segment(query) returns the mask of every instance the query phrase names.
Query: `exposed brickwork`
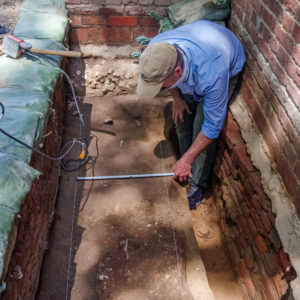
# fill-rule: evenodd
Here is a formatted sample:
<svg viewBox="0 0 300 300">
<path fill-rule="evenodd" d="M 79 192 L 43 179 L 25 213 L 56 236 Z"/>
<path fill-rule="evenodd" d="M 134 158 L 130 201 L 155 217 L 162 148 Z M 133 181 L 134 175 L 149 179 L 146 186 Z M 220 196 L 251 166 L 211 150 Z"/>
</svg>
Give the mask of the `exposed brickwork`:
<svg viewBox="0 0 300 300">
<path fill-rule="evenodd" d="M 159 24 L 153 18 L 149 16 L 149 11 L 155 11 L 161 15 L 165 14 L 166 7 L 170 4 L 170 0 L 161 0 L 157 1 L 149 0 L 138 1 L 134 0 L 120 0 L 98 1 L 76 0 L 68 0 L 66 1 L 72 23 L 72 33 L 70 37 L 70 42 L 84 44 L 110 44 L 114 45 L 135 43 L 137 36 L 145 35 L 151 38 L 158 34 Z"/>
<path fill-rule="evenodd" d="M 300 197 L 299 128 L 297 118 L 299 121 L 300 98 L 299 85 L 300 71 L 299 24 L 296 17 L 299 12 L 299 2 L 291 1 L 280 2 L 280 1 L 241 0 L 232 2 L 232 16 L 229 26 L 238 36 L 244 45 L 247 58 L 247 62 L 244 72 L 240 92 L 248 108 L 252 118 L 269 149 L 268 154 L 273 162 L 273 166 L 280 175 L 286 190 L 300 217 Z M 296 278 L 288 256 L 285 252 L 275 226 L 275 216 L 272 212 L 272 205 L 270 199 L 266 196 L 260 183 L 260 174 L 253 166 L 240 135 L 238 126 L 229 115 L 219 142 L 219 154 L 215 168 L 215 174 L 219 179 L 219 188 L 230 190 L 229 195 L 217 192 L 218 187 L 214 187 L 216 195 L 223 198 L 222 204 L 226 209 L 222 212 L 224 220 L 219 221 L 223 224 L 222 230 L 225 234 L 229 252 L 234 249 L 231 259 L 234 265 L 241 259 L 236 270 L 244 286 L 245 299 L 281 299 L 287 292 L 289 288 L 289 282 Z M 227 226 L 226 220 L 231 218 L 238 226 Z M 234 206 L 229 196 L 236 199 Z M 231 245 L 237 245 L 238 253 Z M 236 210 L 240 212 L 237 216 Z M 254 291 L 252 284 L 256 287 Z"/>
<path fill-rule="evenodd" d="M 295 171 L 300 149 L 299 121 L 300 97 L 300 49 L 299 45 L 300 37 L 300 27 L 299 20 L 300 2 L 295 0 L 282 1 L 243 0 L 232 2 L 232 15 L 229 27 L 235 32 L 244 44 L 247 56 L 247 63 L 243 78 L 241 93 L 260 132 L 263 136 L 270 150 L 270 154 L 290 198 L 297 208 L 298 204 L 299 199 L 297 194 L 300 181 Z M 300 218 L 300 209 L 297 210 Z M 258 57 L 260 53 L 264 57 Z"/>
<path fill-rule="evenodd" d="M 299 134 L 300 84 L 300 30 L 299 17 L 300 11 L 299 0 L 249 0 L 240 0 L 231 2 L 232 12 L 229 27 L 237 34 L 245 48 L 247 60 L 240 92 L 251 114 L 252 118 L 269 149 L 268 155 L 274 163 L 272 167 L 278 172 L 286 189 L 300 216 L 300 168 L 299 155 L 300 151 Z M 275 226 L 275 216 L 272 211 L 271 201 L 265 193 L 261 184 L 259 171 L 255 169 L 241 137 L 239 127 L 229 114 L 219 141 L 219 150 L 214 173 L 219 179 L 214 192 L 222 202 L 222 207 L 220 224 L 225 237 L 232 262 L 243 286 L 244 299 L 281 299 L 288 289 L 289 283 L 294 277 L 289 257 L 285 252 Z M 72 21 L 71 42 L 107 44 L 116 45 L 134 43 L 137 36 L 144 35 L 152 37 L 158 33 L 159 25 L 147 14 L 152 10 L 161 15 L 165 14 L 166 7 L 177 1 L 163 0 L 100 0 L 96 1 L 82 0 L 66 0 Z M 223 194 L 217 191 L 225 186 L 232 198 L 228 204 Z M 233 221 L 229 227 L 227 220 Z"/>
<path fill-rule="evenodd" d="M 275 216 L 272 211 L 272 202 L 264 192 L 261 182 L 260 173 L 254 166 L 247 152 L 245 144 L 241 136 L 238 124 L 233 119 L 229 112 L 218 142 L 218 153 L 214 169 L 214 173 L 218 180 L 214 181 L 214 193 L 217 206 L 223 208 L 219 211 L 221 218 L 220 222 L 222 231 L 224 233 L 229 256 L 243 286 L 244 299 L 281 299 L 287 292 L 289 288 L 289 282 L 295 278 L 291 265 L 288 254 L 284 252 L 282 244 L 275 227 Z M 255 105 L 256 110 L 259 106 L 249 86 L 241 89 L 247 89 L 244 94 L 249 93 L 249 106 Z M 226 220 L 231 219 L 230 226 Z"/>
</svg>

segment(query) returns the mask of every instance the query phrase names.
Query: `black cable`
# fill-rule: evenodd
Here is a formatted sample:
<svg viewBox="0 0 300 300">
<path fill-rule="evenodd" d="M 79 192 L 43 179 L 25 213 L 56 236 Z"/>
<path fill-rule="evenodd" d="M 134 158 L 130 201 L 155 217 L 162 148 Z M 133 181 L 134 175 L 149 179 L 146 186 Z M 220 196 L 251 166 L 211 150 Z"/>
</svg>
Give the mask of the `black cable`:
<svg viewBox="0 0 300 300">
<path fill-rule="evenodd" d="M 53 161 L 61 161 L 61 167 L 66 171 L 75 171 L 77 170 L 88 161 L 89 157 L 88 152 L 87 139 L 85 135 L 85 126 L 82 115 L 80 111 L 78 103 L 72 82 L 67 74 L 61 69 L 55 66 L 45 57 L 41 55 L 35 53 L 27 49 L 24 53 L 28 54 L 38 59 L 42 63 L 41 58 L 49 65 L 65 75 L 71 88 L 72 94 L 80 120 L 84 132 L 84 136 L 78 139 L 74 139 L 64 145 L 61 151 L 60 156 L 56 158 L 49 156 L 44 153 L 25 143 L 11 135 L 5 131 L 1 127 L 0 130 L 1 132 L 8 137 L 13 140 L 27 148 L 35 152 L 44 157 Z M 78 159 L 64 159 L 70 152 L 75 145 L 75 144 L 79 144 L 81 147 L 81 153 Z M 0 122 L 3 118 L 5 113 L 5 109 L 4 105 L 0 102 L 1 113 L 0 114 Z"/>
<path fill-rule="evenodd" d="M 4 116 L 5 112 L 5 108 L 3 104 L 0 102 L 1 111 L 0 116 L 0 122 Z"/>
</svg>

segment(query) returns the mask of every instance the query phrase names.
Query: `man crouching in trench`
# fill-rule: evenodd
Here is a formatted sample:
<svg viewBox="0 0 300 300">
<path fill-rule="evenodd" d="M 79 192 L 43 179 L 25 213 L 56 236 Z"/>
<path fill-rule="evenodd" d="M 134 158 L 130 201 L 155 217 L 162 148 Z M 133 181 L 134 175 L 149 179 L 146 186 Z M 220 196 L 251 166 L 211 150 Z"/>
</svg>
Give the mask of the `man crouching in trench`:
<svg viewBox="0 0 300 300">
<path fill-rule="evenodd" d="M 230 99 L 238 79 L 238 75 L 243 68 L 246 59 L 243 47 L 235 35 L 227 28 L 209 21 L 200 20 L 160 34 L 153 38 L 140 57 L 139 68 L 140 75 L 137 90 L 138 95 L 144 98 L 151 98 L 157 95 L 161 89 L 169 89 L 173 99 L 173 119 L 176 125 L 176 130 L 178 138 L 181 157 L 174 166 L 175 179 L 183 182 L 187 180 L 189 184 L 188 198 L 190 210 L 196 209 L 202 199 L 203 194 L 214 159 L 217 139 L 223 126 L 226 115 L 228 99 Z"/>
</svg>

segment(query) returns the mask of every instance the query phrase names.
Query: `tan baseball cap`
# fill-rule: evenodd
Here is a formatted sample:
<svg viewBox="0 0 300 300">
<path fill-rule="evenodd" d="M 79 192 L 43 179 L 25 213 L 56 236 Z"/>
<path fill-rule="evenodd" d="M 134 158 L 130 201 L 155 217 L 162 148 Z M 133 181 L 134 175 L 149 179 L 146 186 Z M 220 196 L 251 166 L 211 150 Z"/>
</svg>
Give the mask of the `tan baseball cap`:
<svg viewBox="0 0 300 300">
<path fill-rule="evenodd" d="M 157 95 L 161 88 L 164 80 L 171 72 L 176 65 L 177 55 L 176 48 L 171 44 L 164 42 L 158 42 L 148 46 L 143 52 L 140 57 L 139 64 L 139 71 L 140 75 L 138 83 L 137 90 L 138 95 L 144 98 L 151 98 Z"/>
</svg>

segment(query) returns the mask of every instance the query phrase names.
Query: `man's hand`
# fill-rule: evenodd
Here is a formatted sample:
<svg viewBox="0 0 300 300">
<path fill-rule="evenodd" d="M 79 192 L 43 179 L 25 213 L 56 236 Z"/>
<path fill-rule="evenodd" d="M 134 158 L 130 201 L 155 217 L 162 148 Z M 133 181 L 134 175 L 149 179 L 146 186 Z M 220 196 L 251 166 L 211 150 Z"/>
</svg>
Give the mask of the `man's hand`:
<svg viewBox="0 0 300 300">
<path fill-rule="evenodd" d="M 175 124 L 179 123 L 180 122 L 184 123 L 184 119 L 183 117 L 184 111 L 185 111 L 190 114 L 192 114 L 192 113 L 186 101 L 177 99 L 173 101 L 173 109 L 172 116 Z"/>
<path fill-rule="evenodd" d="M 172 89 L 171 88 L 170 92 L 173 99 L 173 111 L 172 116 L 175 123 L 176 124 L 180 122 L 182 122 L 183 124 L 184 120 L 183 115 L 185 111 L 190 114 L 192 114 L 192 113 L 188 105 L 184 99 L 182 97 L 180 90 L 176 87 Z"/>
<path fill-rule="evenodd" d="M 178 160 L 174 167 L 174 173 L 175 171 L 174 179 L 179 181 L 180 182 L 186 181 L 190 176 L 190 178 L 192 177 L 191 170 L 191 164 L 184 159 L 184 157 L 182 157 L 182 158 Z"/>
</svg>

